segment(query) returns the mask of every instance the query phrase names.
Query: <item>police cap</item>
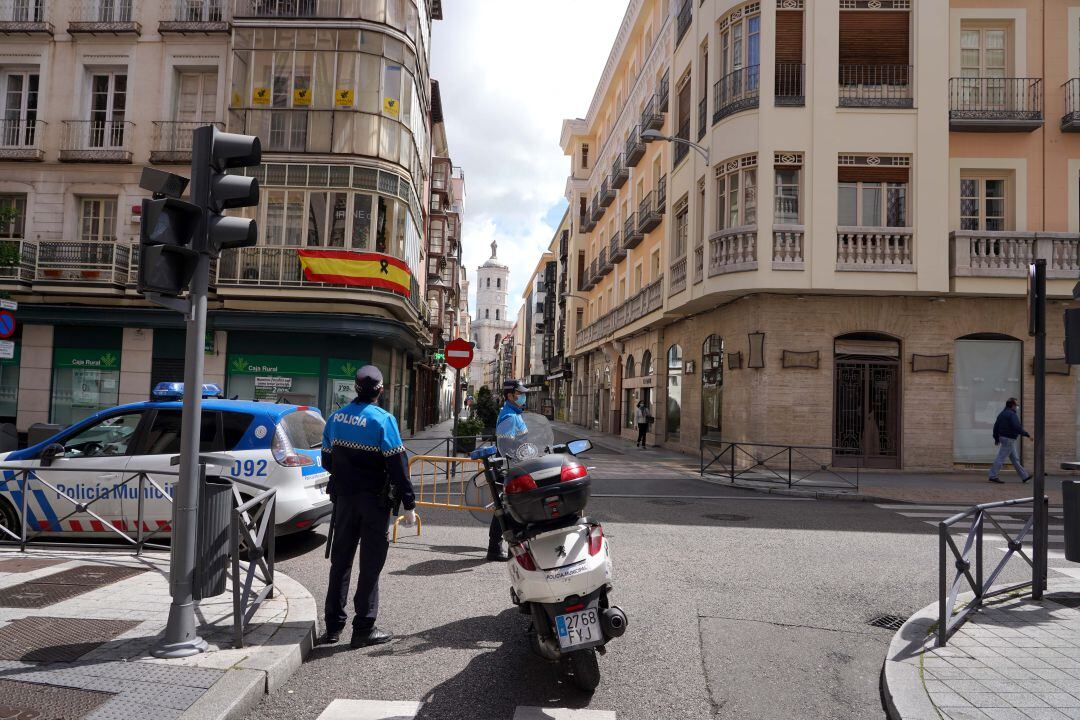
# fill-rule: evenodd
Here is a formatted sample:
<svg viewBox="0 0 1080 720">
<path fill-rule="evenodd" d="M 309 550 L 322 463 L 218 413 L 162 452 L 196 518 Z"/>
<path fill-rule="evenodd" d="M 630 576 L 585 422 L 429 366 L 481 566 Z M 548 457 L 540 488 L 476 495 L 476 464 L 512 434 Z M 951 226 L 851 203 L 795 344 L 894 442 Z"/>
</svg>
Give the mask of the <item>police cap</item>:
<svg viewBox="0 0 1080 720">
<path fill-rule="evenodd" d="M 379 369 L 373 365 L 366 365 L 356 370 L 355 381 L 356 392 L 362 395 L 373 395 L 383 388 L 383 377 Z"/>
<path fill-rule="evenodd" d="M 527 393 L 528 391 L 526 386 L 518 380 L 514 379 L 510 379 L 503 382 L 502 393 L 505 394 L 511 392 Z"/>
</svg>

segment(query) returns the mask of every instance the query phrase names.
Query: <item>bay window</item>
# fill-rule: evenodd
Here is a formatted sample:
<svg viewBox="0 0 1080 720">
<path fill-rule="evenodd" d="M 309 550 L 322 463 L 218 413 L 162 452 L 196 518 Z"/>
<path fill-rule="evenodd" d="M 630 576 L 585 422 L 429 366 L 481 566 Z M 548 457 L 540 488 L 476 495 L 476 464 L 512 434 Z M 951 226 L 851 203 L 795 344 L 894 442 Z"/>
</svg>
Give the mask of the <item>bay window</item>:
<svg viewBox="0 0 1080 720">
<path fill-rule="evenodd" d="M 716 170 L 717 230 L 724 230 L 742 226 L 756 225 L 756 192 L 757 184 L 755 156 L 747 156 L 721 164 Z"/>
<path fill-rule="evenodd" d="M 801 184 L 801 170 L 797 168 L 776 167 L 774 175 L 775 189 L 774 194 L 774 223 L 780 225 L 798 225 L 801 221 L 800 206 Z"/>
<path fill-rule="evenodd" d="M 838 190 L 838 225 L 845 227 L 908 227 L 907 206 L 907 182 L 868 182 L 858 181 L 856 182 L 840 182 Z"/>
</svg>

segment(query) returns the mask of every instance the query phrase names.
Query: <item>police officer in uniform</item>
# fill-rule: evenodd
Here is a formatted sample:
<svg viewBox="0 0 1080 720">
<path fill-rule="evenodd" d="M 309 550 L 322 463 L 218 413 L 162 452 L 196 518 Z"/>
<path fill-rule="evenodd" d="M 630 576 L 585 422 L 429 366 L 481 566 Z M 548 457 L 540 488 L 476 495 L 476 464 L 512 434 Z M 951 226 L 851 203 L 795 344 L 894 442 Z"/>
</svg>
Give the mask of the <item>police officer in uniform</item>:
<svg viewBox="0 0 1080 720">
<path fill-rule="evenodd" d="M 517 380 L 510 379 L 504 382 L 502 389 L 504 404 L 498 416 L 497 425 L 497 434 L 517 435 L 528 431 L 524 421 L 520 416 L 523 412 L 527 390 L 526 386 Z M 507 561 L 509 556 L 502 543 L 502 532 L 497 518 L 493 516 L 489 529 L 489 543 L 487 557 L 488 561 Z"/>
<path fill-rule="evenodd" d="M 322 444 L 322 464 L 331 474 L 329 491 L 333 504 L 335 530 L 330 553 L 331 563 L 325 607 L 325 633 L 322 642 L 330 644 L 338 641 L 347 621 L 346 609 L 351 570 L 358 544 L 361 548 L 357 589 L 353 599 L 354 613 L 351 646 L 357 648 L 389 642 L 394 635 L 375 627 L 379 601 L 378 585 L 389 547 L 388 528 L 398 503 L 405 507 L 403 525 L 416 523 L 414 491 L 409 476 L 406 453 L 394 416 L 375 404 L 383 390 L 383 378 L 377 367 L 368 364 L 357 371 L 355 381 L 356 399 L 333 414 L 325 427 Z"/>
</svg>

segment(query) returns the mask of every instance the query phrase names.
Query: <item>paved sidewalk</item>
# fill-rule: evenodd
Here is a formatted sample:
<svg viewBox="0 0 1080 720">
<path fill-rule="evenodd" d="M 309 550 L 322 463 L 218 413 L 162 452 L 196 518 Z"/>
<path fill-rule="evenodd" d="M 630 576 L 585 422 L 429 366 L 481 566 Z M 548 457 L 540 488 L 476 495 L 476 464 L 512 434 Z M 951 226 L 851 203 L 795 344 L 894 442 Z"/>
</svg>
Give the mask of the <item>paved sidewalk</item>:
<svg viewBox="0 0 1080 720">
<path fill-rule="evenodd" d="M 266 694 L 279 686 L 296 670 L 311 647 L 316 617 L 315 601 L 304 587 L 280 573 L 275 574 L 275 597 L 264 602 L 252 618 L 241 650 L 232 647 L 232 601 L 231 584 L 225 594 L 199 602 L 196 613 L 200 636 L 211 646 L 207 652 L 183 659 L 159 660 L 149 653 L 162 640 L 171 602 L 168 585 L 169 559 L 166 553 L 144 553 L 140 559 L 123 550 L 100 552 L 35 548 L 28 553 L 0 549 L 0 717 L 39 717 L 33 713 L 48 710 L 47 716 L 75 720 L 162 720 L 174 718 L 207 720 L 242 716 Z"/>
<path fill-rule="evenodd" d="M 936 648 L 933 632 L 937 621 L 936 603 L 910 618 L 892 639 L 883 670 L 883 687 L 890 718 L 897 720 L 1063 720 L 1080 718 L 1080 582 L 1070 579 L 1057 581 L 1051 576 L 1050 589 L 1042 603 L 1014 596 L 986 606 L 956 632 L 945 648 Z"/>
</svg>

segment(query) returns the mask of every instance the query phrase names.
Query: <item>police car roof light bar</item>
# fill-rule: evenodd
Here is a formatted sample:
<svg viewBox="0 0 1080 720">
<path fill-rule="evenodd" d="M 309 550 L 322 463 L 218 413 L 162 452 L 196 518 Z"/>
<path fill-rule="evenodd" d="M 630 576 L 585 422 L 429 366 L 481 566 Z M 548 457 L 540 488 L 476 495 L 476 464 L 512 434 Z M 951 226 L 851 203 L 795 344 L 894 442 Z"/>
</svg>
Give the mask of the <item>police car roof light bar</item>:
<svg viewBox="0 0 1080 720">
<path fill-rule="evenodd" d="M 184 390 L 184 382 L 160 382 L 154 388 L 152 392 L 154 399 L 161 400 L 177 400 L 182 399 Z M 215 384 L 207 383 L 202 385 L 202 398 L 217 398 L 223 396 L 223 390 Z"/>
</svg>

